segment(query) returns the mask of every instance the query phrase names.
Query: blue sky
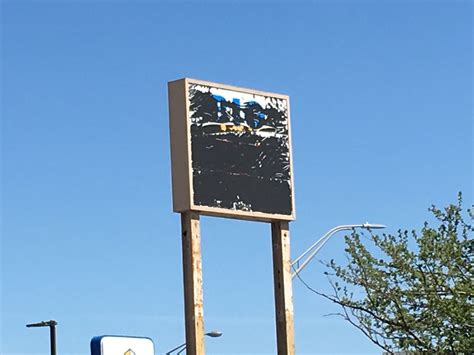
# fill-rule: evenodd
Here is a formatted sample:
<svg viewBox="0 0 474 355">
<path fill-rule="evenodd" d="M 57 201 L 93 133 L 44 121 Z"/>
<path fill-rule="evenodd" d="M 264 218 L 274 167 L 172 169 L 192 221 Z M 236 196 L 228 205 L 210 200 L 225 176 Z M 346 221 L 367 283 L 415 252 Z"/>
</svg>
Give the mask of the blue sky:
<svg viewBox="0 0 474 355">
<path fill-rule="evenodd" d="M 47 330 L 25 328 L 26 323 L 49 319 L 58 320 L 58 349 L 61 354 L 89 354 L 89 340 L 97 334 L 147 335 L 155 340 L 157 354 L 166 352 L 184 340 L 180 229 L 179 215 L 172 213 L 167 97 L 167 82 L 184 76 L 291 95 L 291 105 L 297 220 L 291 224 L 293 258 L 334 225 L 369 222 L 386 224 L 389 232 L 420 227 L 429 216 L 426 208 L 455 201 L 457 191 L 463 191 L 466 203 L 472 204 L 473 180 L 473 53 L 473 7 L 471 1 L 219 1 L 146 1 L 17 1 L 1 2 L 2 53 L 1 102 L 2 191 L 1 248 L 1 354 L 48 354 Z M 202 217 L 205 325 L 208 330 L 217 329 L 224 333 L 223 338 L 206 340 L 208 354 L 275 354 L 275 342 L 270 231 L 268 224 Z M 350 353 L 375 354 L 381 352 L 342 319 L 324 316 L 339 309 L 309 291 L 296 280 L 294 286 L 296 354 Z M 329 291 L 322 266 L 315 261 L 302 275 L 313 288 Z M 322 250 L 318 258 L 344 260 L 342 233 Z"/>
</svg>

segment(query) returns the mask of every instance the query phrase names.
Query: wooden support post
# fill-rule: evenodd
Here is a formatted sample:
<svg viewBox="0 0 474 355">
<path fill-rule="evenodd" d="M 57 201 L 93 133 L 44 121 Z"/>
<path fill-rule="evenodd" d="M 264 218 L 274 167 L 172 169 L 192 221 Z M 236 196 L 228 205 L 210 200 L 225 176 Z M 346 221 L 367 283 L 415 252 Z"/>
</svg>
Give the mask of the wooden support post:
<svg viewBox="0 0 474 355">
<path fill-rule="evenodd" d="M 295 351 L 294 346 L 294 334 L 293 313 L 292 290 L 291 266 L 290 251 L 290 245 L 289 226 L 288 222 L 279 221 L 281 222 L 272 222 L 271 226 L 272 234 L 273 258 L 274 284 L 276 320 L 277 345 L 278 355 L 294 355 Z"/>
<path fill-rule="evenodd" d="M 182 236 L 183 264 L 185 311 L 186 343 L 187 345 L 186 354 L 191 355 L 205 355 L 204 338 L 203 299 L 202 282 L 202 269 L 200 239 L 200 227 L 199 214 L 192 212 L 185 212 L 181 214 Z"/>
</svg>

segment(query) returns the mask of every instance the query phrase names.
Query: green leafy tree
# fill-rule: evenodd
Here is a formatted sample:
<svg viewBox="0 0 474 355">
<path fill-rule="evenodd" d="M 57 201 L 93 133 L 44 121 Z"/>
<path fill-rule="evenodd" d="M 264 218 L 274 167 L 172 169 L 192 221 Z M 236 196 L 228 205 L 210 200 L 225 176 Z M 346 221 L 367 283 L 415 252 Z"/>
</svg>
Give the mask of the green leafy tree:
<svg viewBox="0 0 474 355">
<path fill-rule="evenodd" d="M 457 204 L 450 205 L 442 210 L 433 206 L 429 209 L 436 219 L 436 227 L 426 222 L 420 232 L 399 231 L 396 235 L 385 234 L 381 236 L 371 233 L 367 236 L 356 232 L 345 238 L 348 264 L 343 266 L 336 264 L 333 259 L 327 265 L 331 271 L 327 273 L 334 292 L 330 294 L 319 294 L 340 305 L 343 309 L 338 314 L 360 330 L 373 342 L 391 354 L 395 351 L 434 352 L 474 352 L 474 243 L 472 238 L 473 226 L 465 221 L 466 217 L 472 224 L 473 218 L 472 210 L 462 211 L 462 196 L 460 192 Z M 369 249 L 361 239 L 364 235 L 373 245 Z"/>
</svg>

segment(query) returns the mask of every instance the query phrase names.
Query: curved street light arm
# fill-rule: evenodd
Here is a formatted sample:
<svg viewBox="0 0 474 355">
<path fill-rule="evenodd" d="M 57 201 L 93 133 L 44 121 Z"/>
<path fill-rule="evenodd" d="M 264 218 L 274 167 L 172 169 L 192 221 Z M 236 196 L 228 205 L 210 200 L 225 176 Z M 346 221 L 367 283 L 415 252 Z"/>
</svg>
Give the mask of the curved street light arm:
<svg viewBox="0 0 474 355">
<path fill-rule="evenodd" d="M 293 268 L 292 277 L 293 278 L 300 272 L 305 268 L 318 252 L 335 233 L 344 230 L 349 230 L 357 228 L 374 229 L 378 229 L 385 228 L 385 226 L 380 224 L 372 224 L 366 223 L 364 224 L 360 224 L 342 225 L 334 227 L 330 230 L 313 244 L 304 252 L 291 263 L 291 267 Z M 307 256 L 301 264 L 300 263 L 305 256 Z"/>
<path fill-rule="evenodd" d="M 186 348 L 186 343 L 184 343 L 180 345 L 167 352 L 165 355 L 169 355 L 173 353 L 174 351 L 181 350 L 180 352 Z"/>
<path fill-rule="evenodd" d="M 304 252 L 297 258 L 291 264 L 294 271 L 292 274 L 292 278 L 293 278 L 306 267 L 307 264 L 313 259 L 316 254 L 324 245 L 331 237 L 331 236 L 340 231 L 345 230 L 349 230 L 357 227 L 361 225 L 341 225 L 335 227 L 330 230 L 324 235 L 314 243 Z M 307 256 L 305 260 L 300 264 L 300 263 L 306 255 Z"/>
<path fill-rule="evenodd" d="M 176 354 L 178 355 L 185 351 L 186 350 L 186 346 L 185 346 Z"/>
<path fill-rule="evenodd" d="M 186 350 L 187 344 L 186 342 L 172 349 L 165 354 L 165 355 L 169 355 L 176 351 L 178 351 L 176 355 L 178 355 L 182 353 Z M 220 337 L 222 336 L 222 332 L 216 330 L 203 334 L 206 336 L 212 337 L 213 338 Z"/>
<path fill-rule="evenodd" d="M 342 225 L 333 228 L 330 230 L 314 243 L 304 252 L 292 262 L 292 265 L 298 264 L 302 258 L 308 254 L 309 253 L 322 242 L 325 238 L 329 237 L 333 234 L 340 230 L 344 230 L 345 229 L 350 228 L 349 225 Z"/>
</svg>

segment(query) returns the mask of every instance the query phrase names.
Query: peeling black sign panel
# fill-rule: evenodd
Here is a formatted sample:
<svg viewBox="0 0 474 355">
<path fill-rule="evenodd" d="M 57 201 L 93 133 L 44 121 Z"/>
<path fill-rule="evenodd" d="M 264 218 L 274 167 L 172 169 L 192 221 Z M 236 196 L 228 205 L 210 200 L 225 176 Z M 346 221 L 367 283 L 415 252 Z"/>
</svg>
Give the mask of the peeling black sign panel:
<svg viewBox="0 0 474 355">
<path fill-rule="evenodd" d="M 285 215 L 292 215 L 292 192 L 289 135 L 288 124 L 288 103 L 286 99 L 259 95 L 190 83 L 188 89 L 192 163 L 193 203 L 197 206 L 217 207 L 225 209 Z"/>
</svg>

